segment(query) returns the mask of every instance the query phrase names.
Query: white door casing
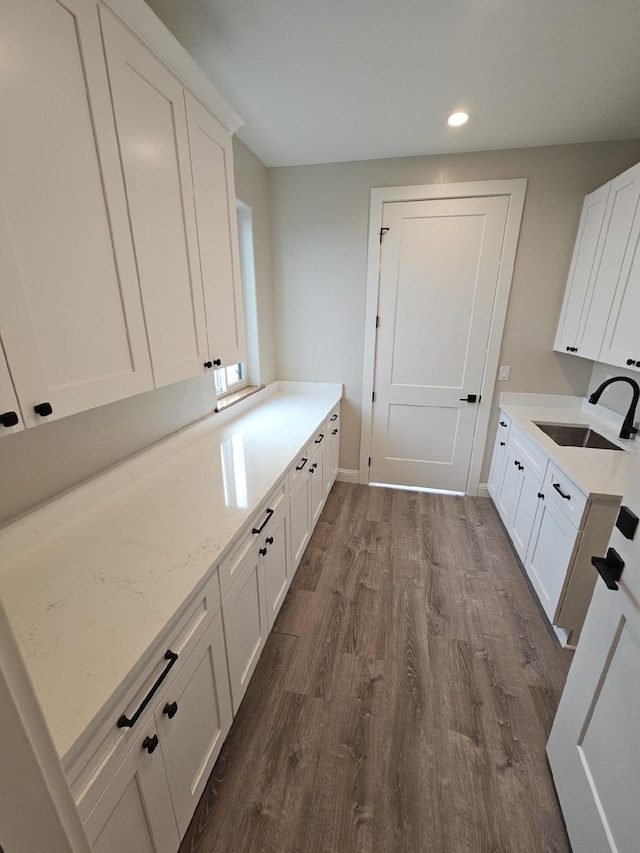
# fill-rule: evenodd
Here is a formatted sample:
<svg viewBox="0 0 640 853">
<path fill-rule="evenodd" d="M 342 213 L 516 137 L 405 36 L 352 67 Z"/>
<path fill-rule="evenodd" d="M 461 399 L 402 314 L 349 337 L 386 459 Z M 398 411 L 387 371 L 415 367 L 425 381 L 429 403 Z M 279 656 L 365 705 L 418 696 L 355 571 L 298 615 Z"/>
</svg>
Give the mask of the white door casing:
<svg viewBox="0 0 640 853">
<path fill-rule="evenodd" d="M 526 187 L 526 179 L 474 183 L 373 189 L 371 197 L 360 469 L 360 483 L 373 481 L 477 493 L 490 409 Z M 425 280 L 419 266 L 427 259 L 432 280 L 453 280 L 467 298 L 467 309 L 440 289 L 431 291 L 449 324 L 437 321 L 431 311 L 428 340 L 425 334 L 425 290 L 414 285 Z M 430 429 L 436 452 L 425 450 L 420 434 Z M 472 247 L 462 252 L 454 246 L 456 235 L 469 239 Z M 463 340 L 462 357 L 450 345 L 447 335 Z M 478 405 L 459 401 L 469 393 L 483 397 Z M 431 425 L 422 406 L 435 404 Z M 433 362 L 445 363 L 443 377 L 437 377 Z M 383 236 L 386 244 L 382 252 L 379 234 L 382 226 L 392 229 Z M 476 313 L 480 320 L 477 331 L 468 320 Z M 400 333 L 399 322 L 407 325 L 408 331 Z M 377 394 L 375 406 L 371 403 L 374 386 Z M 395 284 L 385 288 L 384 276 Z"/>
<path fill-rule="evenodd" d="M 640 531 L 631 541 L 614 528 L 610 543 L 626 564 L 617 591 L 610 590 L 599 577 L 546 749 L 572 846 L 576 853 L 635 853 L 640 835 L 640 812 L 637 804 L 640 785 L 640 725 L 638 721 L 640 696 Z M 639 516 L 640 512 L 640 459 L 636 459 L 623 503 Z"/>
</svg>

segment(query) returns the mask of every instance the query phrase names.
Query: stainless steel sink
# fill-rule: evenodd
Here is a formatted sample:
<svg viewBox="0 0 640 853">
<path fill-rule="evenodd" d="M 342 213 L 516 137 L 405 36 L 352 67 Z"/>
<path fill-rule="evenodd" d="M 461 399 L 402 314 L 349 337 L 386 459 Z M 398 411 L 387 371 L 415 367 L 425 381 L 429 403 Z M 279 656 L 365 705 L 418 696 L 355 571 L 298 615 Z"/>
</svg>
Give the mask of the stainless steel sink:
<svg viewBox="0 0 640 853">
<path fill-rule="evenodd" d="M 563 424 L 554 424 L 533 422 L 558 445 L 620 451 L 624 450 L 587 426 L 579 426 Z"/>
</svg>

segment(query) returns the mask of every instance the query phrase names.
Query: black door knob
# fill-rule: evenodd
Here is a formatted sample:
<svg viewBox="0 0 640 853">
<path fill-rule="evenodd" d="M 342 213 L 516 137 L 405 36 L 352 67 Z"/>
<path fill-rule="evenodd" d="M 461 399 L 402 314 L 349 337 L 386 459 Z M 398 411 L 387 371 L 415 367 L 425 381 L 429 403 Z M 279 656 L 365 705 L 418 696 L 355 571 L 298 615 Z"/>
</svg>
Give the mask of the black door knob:
<svg viewBox="0 0 640 853">
<path fill-rule="evenodd" d="M 52 414 L 52 405 L 48 402 L 43 402 L 34 406 L 34 412 L 42 417 L 46 417 Z"/>
<path fill-rule="evenodd" d="M 19 423 L 19 417 L 15 411 L 10 411 L 0 414 L 0 425 L 7 428 L 15 426 Z"/>
<path fill-rule="evenodd" d="M 593 556 L 591 559 L 591 563 L 597 570 L 605 582 L 606 585 L 609 589 L 614 591 L 619 589 L 617 582 L 620 580 L 625 564 L 621 557 L 613 548 L 609 548 L 605 558 Z"/>
<path fill-rule="evenodd" d="M 217 367 L 220 367 L 221 365 L 221 359 L 214 359 L 213 361 L 213 365 Z"/>
<path fill-rule="evenodd" d="M 461 402 L 462 401 L 471 403 L 475 403 L 477 400 L 477 395 L 475 394 L 470 394 L 466 396 L 468 397 L 463 398 L 459 398 Z"/>
<path fill-rule="evenodd" d="M 142 743 L 142 747 L 150 754 L 154 752 L 158 745 L 158 737 L 156 733 L 151 737 L 147 736 Z"/>
<path fill-rule="evenodd" d="M 176 701 L 166 704 L 163 709 L 163 713 L 170 719 L 174 717 L 178 710 L 178 705 Z"/>
<path fill-rule="evenodd" d="M 212 361 L 207 361 L 202 365 L 207 369 L 209 369 L 213 367 L 213 365 Z"/>
</svg>

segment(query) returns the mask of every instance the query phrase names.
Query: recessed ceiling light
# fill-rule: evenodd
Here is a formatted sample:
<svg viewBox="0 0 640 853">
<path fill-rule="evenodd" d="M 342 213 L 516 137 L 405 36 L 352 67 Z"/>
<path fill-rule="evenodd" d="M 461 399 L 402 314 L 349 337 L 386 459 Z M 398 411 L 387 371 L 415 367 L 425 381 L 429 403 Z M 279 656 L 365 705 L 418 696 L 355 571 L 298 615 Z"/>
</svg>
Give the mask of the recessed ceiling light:
<svg viewBox="0 0 640 853">
<path fill-rule="evenodd" d="M 448 118 L 447 121 L 450 126 L 455 127 L 461 126 L 467 122 L 469 118 L 469 113 L 462 111 L 452 113 Z"/>
</svg>

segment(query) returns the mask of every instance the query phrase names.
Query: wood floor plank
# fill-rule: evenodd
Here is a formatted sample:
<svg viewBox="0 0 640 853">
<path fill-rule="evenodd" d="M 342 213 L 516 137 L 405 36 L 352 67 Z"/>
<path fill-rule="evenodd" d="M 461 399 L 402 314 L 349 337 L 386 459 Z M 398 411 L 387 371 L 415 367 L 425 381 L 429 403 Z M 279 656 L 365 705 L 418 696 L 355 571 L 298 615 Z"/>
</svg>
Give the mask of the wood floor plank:
<svg viewBox="0 0 640 853">
<path fill-rule="evenodd" d="M 421 493 L 336 483 L 304 556 L 179 853 L 512 853 L 568 853 L 570 849 L 546 760 L 545 744 L 572 656 L 561 648 L 539 609 L 490 500 Z"/>
</svg>

